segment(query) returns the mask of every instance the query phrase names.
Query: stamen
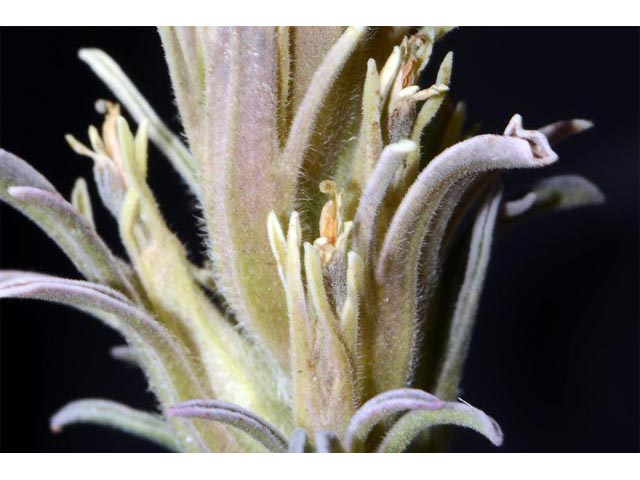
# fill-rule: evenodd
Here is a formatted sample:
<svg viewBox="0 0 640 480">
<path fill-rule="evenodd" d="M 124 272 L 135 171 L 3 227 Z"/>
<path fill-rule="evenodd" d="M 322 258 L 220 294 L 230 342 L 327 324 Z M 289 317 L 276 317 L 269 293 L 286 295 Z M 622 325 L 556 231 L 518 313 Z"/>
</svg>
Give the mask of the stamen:
<svg viewBox="0 0 640 480">
<path fill-rule="evenodd" d="M 102 136 L 107 156 L 112 159 L 120 171 L 124 171 L 124 167 L 117 129 L 117 119 L 121 114 L 119 104 L 113 102 L 108 100 L 101 99 L 96 102 L 95 107 L 97 111 L 105 116 L 102 128 Z"/>
<path fill-rule="evenodd" d="M 313 245 L 317 250 L 321 257 L 323 266 L 329 263 L 333 257 L 338 243 L 344 229 L 341 212 L 342 208 L 342 192 L 337 191 L 335 182 L 330 180 L 325 180 L 320 183 L 319 188 L 321 192 L 327 194 L 330 198 L 325 204 L 320 215 L 319 230 L 320 237 L 314 241 Z"/>
</svg>

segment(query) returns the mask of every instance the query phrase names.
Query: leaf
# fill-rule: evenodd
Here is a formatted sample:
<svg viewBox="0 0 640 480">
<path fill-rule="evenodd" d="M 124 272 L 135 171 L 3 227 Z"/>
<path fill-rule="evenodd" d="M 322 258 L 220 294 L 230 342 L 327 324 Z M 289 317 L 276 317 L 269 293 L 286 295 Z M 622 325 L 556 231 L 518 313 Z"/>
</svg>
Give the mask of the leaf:
<svg viewBox="0 0 640 480">
<path fill-rule="evenodd" d="M 148 314 L 129 302 L 122 294 L 110 288 L 88 282 L 63 279 L 35 273 L 16 271 L 0 271 L 0 298 L 26 298 L 44 300 L 71 306 L 95 316 L 123 335 L 135 350 L 140 364 L 147 375 L 153 391 L 164 405 L 172 405 L 189 398 L 205 394 L 183 347 L 157 322 Z M 176 434 L 180 437 L 183 449 L 191 451 L 206 450 L 211 447 L 221 451 L 229 451 L 237 448 L 234 440 L 222 429 L 199 429 L 190 424 L 176 425 Z"/>
<path fill-rule="evenodd" d="M 394 215 L 384 240 L 375 270 L 375 276 L 379 289 L 376 302 L 377 316 L 371 329 L 369 337 L 364 339 L 367 344 L 369 367 L 369 395 L 399 387 L 409 380 L 412 370 L 412 354 L 414 350 L 417 321 L 417 286 L 419 259 L 424 239 L 429 238 L 434 218 L 438 211 L 446 194 L 453 188 L 463 193 L 480 173 L 511 168 L 533 168 L 545 166 L 555 161 L 558 157 L 550 148 L 545 137 L 540 132 L 522 130 L 521 117 L 515 116 L 506 129 L 505 136 L 481 135 L 459 143 L 447 149 L 428 164 L 408 191 Z M 439 249 L 439 244 L 435 241 L 434 246 Z"/>
<path fill-rule="evenodd" d="M 554 145 L 577 134 L 581 133 L 592 128 L 594 126 L 591 121 L 582 119 L 573 119 L 569 120 L 559 121 L 541 128 L 539 130 L 547 137 L 550 144 Z"/>
<path fill-rule="evenodd" d="M 170 416 L 205 419 L 225 423 L 243 431 L 261 443 L 270 451 L 278 453 L 286 452 L 288 448 L 288 441 L 278 429 L 252 412 L 236 405 L 218 400 L 192 400 L 169 408 L 167 412 Z"/>
<path fill-rule="evenodd" d="M 404 451 L 415 437 L 423 430 L 434 426 L 447 425 L 454 425 L 472 429 L 483 435 L 496 446 L 500 446 L 503 441 L 503 433 L 496 422 L 482 411 L 466 403 L 448 402 L 442 408 L 434 410 L 418 410 L 407 413 L 399 419 L 386 435 L 378 448 L 378 452 L 385 453 L 398 453 Z"/>
<path fill-rule="evenodd" d="M 354 221 L 354 241 L 355 249 L 361 258 L 369 265 L 375 260 L 378 236 L 377 235 L 377 219 L 379 210 L 384 198 L 398 168 L 411 152 L 417 148 L 416 144 L 409 140 L 403 140 L 384 148 L 359 200 Z"/>
<path fill-rule="evenodd" d="M 363 89 L 362 110 L 362 119 L 357 145 L 354 152 L 353 157 L 347 156 L 349 164 L 348 180 L 346 191 L 347 195 L 344 208 L 346 218 L 353 218 L 358 199 L 365 187 L 366 183 L 373 171 L 383 148 L 382 127 L 381 115 L 382 111 L 381 104 L 382 102 L 380 80 L 375 60 L 370 58 L 367 63 L 367 72 Z"/>
<path fill-rule="evenodd" d="M 320 256 L 313 245 L 304 242 L 304 261 L 308 295 L 316 323 L 311 333 L 311 356 L 317 363 L 311 376 L 306 381 L 310 383 L 306 388 L 313 388 L 321 409 L 316 415 L 313 431 L 325 430 L 331 428 L 341 433 L 348 423 L 353 413 L 353 407 L 357 402 L 357 395 L 355 389 L 355 364 L 341 335 L 339 322 L 330 305 L 324 285 L 324 279 Z"/>
<path fill-rule="evenodd" d="M 193 176 L 197 175 L 197 162 L 202 161 L 204 153 L 201 148 L 204 144 L 203 119 L 206 93 L 204 63 L 203 27 L 157 27 L 161 39 L 180 115 L 189 144 L 195 157 L 193 164 Z"/>
<path fill-rule="evenodd" d="M 389 391 L 379 394 L 368 401 L 353 415 L 345 435 L 345 443 L 347 450 L 353 452 L 360 451 L 372 429 L 381 422 L 399 413 L 409 410 L 430 410 L 442 408 L 445 404 L 436 397 L 426 392 L 416 389 L 404 388 Z"/>
<path fill-rule="evenodd" d="M 175 435 L 168 423 L 160 416 L 139 410 L 134 409 L 116 402 L 99 399 L 84 399 L 69 403 L 50 418 L 50 428 L 54 433 L 58 433 L 68 426 L 75 424 L 96 424 L 120 430 L 126 433 L 144 438 L 167 448 L 172 451 L 181 451 L 181 446 L 174 436 Z"/>
<path fill-rule="evenodd" d="M 221 27 L 204 31 L 207 94 L 204 156 L 201 163 L 201 177 L 204 216 L 209 238 L 209 253 L 218 286 L 237 322 L 273 355 L 283 369 L 288 369 L 288 330 L 285 299 L 281 296 L 268 293 L 269 287 L 278 284 L 278 275 L 272 257 L 267 236 L 263 233 L 269 211 L 273 209 L 280 215 L 287 211 L 290 204 L 284 201 L 284 184 L 294 180 L 285 175 L 278 157 L 279 151 L 277 106 L 278 76 L 276 29 L 263 27 L 239 28 Z"/>
<path fill-rule="evenodd" d="M 435 394 L 440 398 L 447 400 L 453 399 L 457 396 L 463 368 L 466 359 L 476 315 L 489 261 L 496 220 L 501 200 L 501 192 L 494 189 L 486 198 L 478 213 L 473 227 L 465 275 L 458 297 L 447 337 L 447 344 L 436 385 Z"/>
<path fill-rule="evenodd" d="M 57 244 L 70 259 L 76 267 L 88 280 L 111 286 L 125 293 L 132 299 L 137 300 L 138 296 L 133 287 L 121 269 L 112 253 L 97 234 L 91 222 L 84 217 L 56 191 L 54 187 L 40 174 L 23 160 L 5 150 L 0 150 L 0 198 L 32 220 Z"/>
<path fill-rule="evenodd" d="M 92 206 L 86 181 L 82 178 L 78 178 L 75 183 L 71 195 L 71 203 L 81 216 L 85 218 L 91 226 L 95 229 L 95 225 Z"/>
<path fill-rule="evenodd" d="M 527 217 L 537 214 L 585 206 L 601 204 L 605 202 L 605 196 L 599 188 L 588 180 L 578 175 L 558 175 L 541 180 L 534 184 L 527 194 L 518 199 L 505 202 L 502 209 L 503 222 L 508 222 L 513 219 Z"/>
<path fill-rule="evenodd" d="M 311 380 L 316 363 L 313 359 L 311 347 L 313 340 L 312 336 L 313 326 L 309 317 L 306 297 L 302 277 L 300 252 L 301 240 L 301 230 L 298 215 L 296 211 L 291 212 L 286 239 L 275 213 L 271 211 L 268 217 L 268 234 L 273 254 L 276 259 L 279 275 L 285 291 L 289 324 L 289 336 L 290 342 L 288 349 L 293 387 L 292 409 L 295 423 L 303 428 L 313 428 L 318 406 L 315 386 Z"/>
<path fill-rule="evenodd" d="M 118 65 L 108 54 L 98 49 L 81 49 L 78 55 L 111 90 L 118 99 L 127 109 L 136 121 L 140 123 L 146 119 L 149 123 L 149 137 L 159 149 L 169 160 L 196 196 L 200 192 L 197 181 L 197 166 L 189 151 L 177 136 L 170 131 L 150 105 Z"/>
<path fill-rule="evenodd" d="M 281 162 L 285 171 L 293 180 L 286 190 L 281 192 L 284 198 L 292 202 L 295 193 L 297 176 L 301 173 L 306 151 L 316 130 L 316 122 L 323 106 L 327 100 L 332 88 L 342 69 L 364 36 L 366 29 L 361 27 L 348 27 L 340 37 L 327 52 L 322 62 L 314 72 L 304 96 L 295 112 L 287 141 L 281 155 Z"/>
<path fill-rule="evenodd" d="M 355 364 L 354 369 L 355 369 L 354 380 L 357 380 L 364 367 L 360 363 L 360 357 L 358 349 L 359 341 L 360 298 L 364 295 L 364 274 L 365 268 L 364 263 L 358 254 L 350 250 L 347 255 L 348 260 L 347 269 L 347 296 L 340 312 L 340 328 L 342 338 Z"/>
<path fill-rule="evenodd" d="M 469 218 L 469 213 L 475 210 L 495 183 L 499 172 L 479 174 L 465 189 L 452 187 L 446 194 L 432 222 L 430 234 L 421 247 L 421 255 L 418 284 L 421 303 L 418 317 L 426 320 L 419 324 L 420 346 L 420 357 L 412 374 L 412 385 L 434 392 L 436 378 L 446 344 L 452 316 L 467 258 L 467 252 L 460 240 L 469 238 L 471 227 L 465 220 Z"/>
<path fill-rule="evenodd" d="M 290 61 L 291 74 L 289 108 L 291 112 L 290 117 L 295 114 L 310 88 L 315 73 L 325 60 L 326 56 L 333 46 L 340 38 L 346 28 L 338 26 L 327 27 L 309 26 L 300 26 L 296 27 L 288 27 L 289 31 L 291 56 Z"/>
</svg>

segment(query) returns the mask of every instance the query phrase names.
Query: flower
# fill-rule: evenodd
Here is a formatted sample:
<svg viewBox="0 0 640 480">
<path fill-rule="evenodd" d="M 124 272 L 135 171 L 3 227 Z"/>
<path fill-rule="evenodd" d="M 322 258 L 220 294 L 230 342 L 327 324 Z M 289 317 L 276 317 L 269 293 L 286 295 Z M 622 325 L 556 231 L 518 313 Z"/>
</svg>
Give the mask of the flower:
<svg viewBox="0 0 640 480">
<path fill-rule="evenodd" d="M 301 27 L 193 28 L 159 29 L 188 146 L 168 129 L 114 61 L 101 50 L 82 50 L 79 55 L 105 83 L 139 126 L 134 135 L 116 103 L 103 99 L 96 104 L 105 119 L 101 130 L 89 127 L 89 147 L 67 135 L 72 150 L 93 160 L 98 194 L 117 222 L 128 261 L 116 257 L 96 232 L 86 182 L 78 180 L 69 204 L 41 174 L 10 152 L 0 152 L 0 197 L 36 222 L 63 250 L 86 280 L 73 280 L 20 271 L 0 272 L 0 296 L 48 300 L 82 309 L 119 331 L 128 343 L 115 354 L 141 366 L 160 405 L 160 414 L 142 412 L 105 400 L 83 400 L 69 404 L 51 418 L 54 432 L 76 422 L 93 422 L 117 427 L 180 451 L 404 451 L 414 439 L 424 449 L 445 449 L 446 441 L 428 430 L 433 425 L 456 425 L 474 429 L 498 446 L 504 437 L 496 422 L 480 410 L 456 398 L 496 227 L 540 211 L 602 202 L 600 190 L 579 176 L 561 176 L 539 182 L 522 198 L 503 200 L 498 175 L 508 168 L 540 168 L 558 160 L 550 145 L 591 125 L 583 120 L 562 121 L 537 130 L 524 130 L 520 115 L 514 115 L 501 135 L 463 132 L 465 109 L 448 98 L 454 55 L 445 56 L 431 87 L 417 85 L 436 43 L 449 29 Z M 178 237 L 169 229 L 146 181 L 149 139 L 170 161 L 201 207 L 209 261 L 203 266 L 191 264 Z M 458 255 L 465 268 L 453 299 L 446 288 L 455 276 L 451 266 Z"/>
</svg>

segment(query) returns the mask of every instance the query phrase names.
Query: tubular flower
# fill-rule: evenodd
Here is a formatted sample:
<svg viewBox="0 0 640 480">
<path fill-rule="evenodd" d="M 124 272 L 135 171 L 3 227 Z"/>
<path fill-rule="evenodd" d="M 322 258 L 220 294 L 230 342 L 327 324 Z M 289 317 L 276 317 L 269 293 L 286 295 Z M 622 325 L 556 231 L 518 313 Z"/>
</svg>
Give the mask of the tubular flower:
<svg viewBox="0 0 640 480">
<path fill-rule="evenodd" d="M 89 148 L 70 134 L 66 139 L 74 151 L 93 160 L 97 193 L 116 221 L 128 260 L 117 258 L 96 232 L 87 183 L 79 178 L 68 202 L 43 176 L 11 152 L 0 152 L 0 197 L 39 225 L 65 252 L 85 280 L 67 279 L 23 271 L 0 272 L 0 296 L 56 301 L 85 311 L 121 333 L 127 345 L 113 349 L 113 356 L 140 366 L 158 400 L 158 413 L 141 412 L 107 400 L 86 399 L 70 403 L 51 418 L 54 432 L 74 423 L 96 423 L 118 428 L 178 451 L 400 452 L 409 447 L 432 450 L 447 448 L 444 436 L 431 434 L 430 426 L 453 425 L 474 429 L 497 446 L 504 440 L 498 424 L 482 411 L 457 398 L 495 229 L 534 213 L 603 202 L 601 191 L 580 176 L 562 176 L 540 181 L 520 198 L 504 199 L 498 177 L 507 169 L 544 167 L 558 160 L 551 144 L 592 126 L 585 120 L 560 121 L 537 130 L 524 129 L 520 115 L 513 116 L 502 133 L 476 135 L 464 130 L 465 109 L 448 97 L 454 54 L 447 53 L 428 87 L 418 85 L 436 43 L 449 29 L 300 27 L 188 28 L 159 28 L 187 143 L 171 132 L 115 62 L 106 53 L 93 49 L 80 50 L 80 57 L 111 90 L 120 103 L 100 99 L 96 106 L 105 119 L 101 130 L 89 126 Z M 166 156 L 201 207 L 208 259 L 204 266 L 192 265 L 181 242 L 167 225 L 147 181 L 149 139 Z M 455 283 L 454 265 L 463 265 L 462 281 Z M 120 108 L 138 125 L 133 133 Z"/>
</svg>

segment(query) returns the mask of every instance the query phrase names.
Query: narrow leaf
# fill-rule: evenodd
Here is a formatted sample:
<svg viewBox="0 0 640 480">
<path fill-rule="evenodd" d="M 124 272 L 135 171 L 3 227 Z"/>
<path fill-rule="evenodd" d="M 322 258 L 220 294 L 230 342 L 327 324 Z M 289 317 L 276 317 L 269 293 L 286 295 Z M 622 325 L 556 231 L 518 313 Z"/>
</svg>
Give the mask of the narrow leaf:
<svg viewBox="0 0 640 480">
<path fill-rule="evenodd" d="M 140 363 L 148 377 L 153 390 L 164 405 L 172 405 L 189 398 L 206 394 L 193 370 L 191 363 L 183 347 L 156 321 L 148 314 L 129 302 L 122 294 L 110 288 L 88 282 L 63 279 L 35 273 L 15 271 L 0 271 L 0 298 L 26 298 L 44 300 L 71 306 L 96 316 L 106 324 L 121 333 L 135 350 Z M 182 424 L 175 427 L 184 450 L 207 450 L 209 445 L 221 451 L 232 451 L 237 449 L 237 445 L 224 429 L 199 429 L 191 424 Z"/>
<path fill-rule="evenodd" d="M 230 403 L 218 400 L 194 400 L 179 404 L 168 409 L 168 415 L 177 417 L 198 418 L 216 421 L 230 425 L 243 431 L 261 443 L 270 451 L 279 453 L 288 451 L 288 442 L 285 436 L 275 427 L 246 409 Z"/>
<path fill-rule="evenodd" d="M 353 413 L 353 405 L 357 402 L 354 382 L 355 366 L 341 335 L 339 322 L 329 302 L 325 288 L 323 272 L 320 258 L 315 248 L 310 243 L 304 243 L 305 254 L 304 259 L 307 288 L 317 325 L 313 332 L 313 348 L 318 353 L 317 357 L 319 377 L 315 377 L 318 383 L 322 383 L 323 389 L 316 388 L 316 394 L 323 405 L 321 421 L 315 425 L 314 432 L 331 428 L 341 433 L 346 426 Z"/>
<path fill-rule="evenodd" d="M 84 399 L 69 403 L 57 412 L 50 420 L 50 428 L 54 433 L 58 433 L 68 426 L 75 424 L 96 424 L 120 430 L 126 433 L 144 438 L 167 448 L 172 451 L 180 451 L 181 447 L 169 425 L 160 416 L 131 408 L 116 402 L 99 399 Z"/>
<path fill-rule="evenodd" d="M 389 391 L 378 395 L 367 402 L 354 414 L 345 435 L 345 445 L 349 451 L 360 451 L 372 429 L 381 422 L 401 412 L 409 410 L 432 410 L 442 408 L 445 404 L 436 397 L 426 392 L 420 390 L 406 388 Z"/>
<path fill-rule="evenodd" d="M 367 63 L 367 72 L 363 89 L 362 110 L 362 120 L 357 145 L 352 159 L 350 158 L 348 186 L 347 190 L 348 194 L 345 203 L 345 213 L 347 218 L 354 218 L 353 213 L 357 207 L 356 203 L 375 167 L 383 147 L 381 112 L 381 102 L 380 81 L 375 60 L 370 58 Z"/>
<path fill-rule="evenodd" d="M 570 120 L 559 121 L 541 128 L 539 130 L 547 137 L 550 144 L 554 145 L 584 131 L 591 129 L 594 125 L 591 121 L 582 119 L 574 119 Z"/>
<path fill-rule="evenodd" d="M 602 204 L 605 200 L 605 196 L 599 188 L 588 180 L 578 175 L 559 175 L 544 179 L 536 183 L 524 197 L 504 203 L 502 213 L 504 221 L 518 217 L 527 217 L 536 214 L 585 206 Z"/>
<path fill-rule="evenodd" d="M 378 452 L 391 453 L 398 453 L 404 451 L 415 437 L 423 430 L 434 426 L 447 425 L 454 425 L 472 429 L 483 435 L 496 446 L 500 446 L 503 441 L 503 433 L 496 422 L 482 411 L 466 403 L 448 402 L 442 408 L 435 410 L 422 410 L 412 411 L 403 415 L 387 434 L 378 448 Z"/>
<path fill-rule="evenodd" d="M 327 53 L 324 59 L 315 72 L 304 97 L 294 117 L 287 142 L 282 153 L 281 161 L 286 171 L 295 178 L 299 174 L 303 163 L 305 151 L 314 132 L 315 121 L 326 98 L 335 80 L 351 54 L 364 36 L 366 29 L 359 27 L 348 27 Z M 286 198 L 293 199 L 293 191 L 289 192 L 282 192 Z"/>
<path fill-rule="evenodd" d="M 494 230 L 501 199 L 501 192 L 494 190 L 488 195 L 477 216 L 473 227 L 465 275 L 458 297 L 450 326 L 445 354 L 441 365 L 438 379 L 436 384 L 435 395 L 445 400 L 452 400 L 457 396 L 463 368 L 466 359 L 479 302 L 489 261 Z"/>
<path fill-rule="evenodd" d="M 343 340 L 356 364 L 355 368 L 357 378 L 360 372 L 358 347 L 359 341 L 358 324 L 360 313 L 359 303 L 364 289 L 364 262 L 355 252 L 351 251 L 348 254 L 347 277 L 347 297 L 342 307 L 340 315 L 340 327 Z"/>
<path fill-rule="evenodd" d="M 293 413 L 296 424 L 307 430 L 313 430 L 322 407 L 313 378 L 317 362 L 313 361 L 314 354 L 312 333 L 314 328 L 309 317 L 306 295 L 302 278 L 302 264 L 300 254 L 302 235 L 298 215 L 295 211 L 291 213 L 286 240 L 285 283 L 290 333 L 290 342 L 289 351 L 293 383 Z"/>
<path fill-rule="evenodd" d="M 206 92 L 204 80 L 204 51 L 202 27 L 158 27 L 173 87 L 181 118 L 190 147 L 195 157 L 191 163 L 194 170 L 193 176 L 197 173 L 196 166 L 196 161 L 201 161 L 204 153 L 202 147 L 204 143 L 203 119 Z"/>
<path fill-rule="evenodd" d="M 278 50 L 276 29 L 269 27 L 208 28 L 204 31 L 206 71 L 206 82 L 209 88 L 206 103 L 205 155 L 201 165 L 201 179 L 204 215 L 210 242 L 209 253 L 218 286 L 237 322 L 266 348 L 283 369 L 288 369 L 288 329 L 285 298 L 280 295 L 265 294 L 265 285 L 278 285 L 278 274 L 275 262 L 265 260 L 271 258 L 271 248 L 264 230 L 269 212 L 273 209 L 279 216 L 289 211 L 290 203 L 284 200 L 283 192 L 294 179 L 284 173 L 279 161 L 278 118 Z"/>
<path fill-rule="evenodd" d="M 133 299 L 138 299 L 137 294 L 111 252 L 97 234 L 92 224 L 61 196 L 47 180 L 24 161 L 11 153 L 0 149 L 0 198 L 34 221 L 48 236 L 52 238 L 71 260 L 79 271 L 89 280 L 108 285 L 120 290 Z"/>
<path fill-rule="evenodd" d="M 388 146 L 383 150 L 360 199 L 356 212 L 354 223 L 354 242 L 357 253 L 367 264 L 371 264 L 374 259 L 377 245 L 375 243 L 378 238 L 377 231 L 377 218 L 379 210 L 396 171 L 407 155 L 416 149 L 416 144 L 409 140 L 402 140 L 397 143 Z"/>
<path fill-rule="evenodd" d="M 76 209 L 88 222 L 95 230 L 95 225 L 92 206 L 86 181 L 82 178 L 78 178 L 75 183 L 71 195 L 71 203 Z"/>
<path fill-rule="evenodd" d="M 322 65 L 328 53 L 346 29 L 340 26 L 327 27 L 323 26 L 299 26 L 297 27 L 289 27 L 290 32 L 291 54 L 290 62 L 291 76 L 289 102 L 290 116 L 296 112 L 310 89 L 310 85 L 318 68 Z"/>
</svg>

